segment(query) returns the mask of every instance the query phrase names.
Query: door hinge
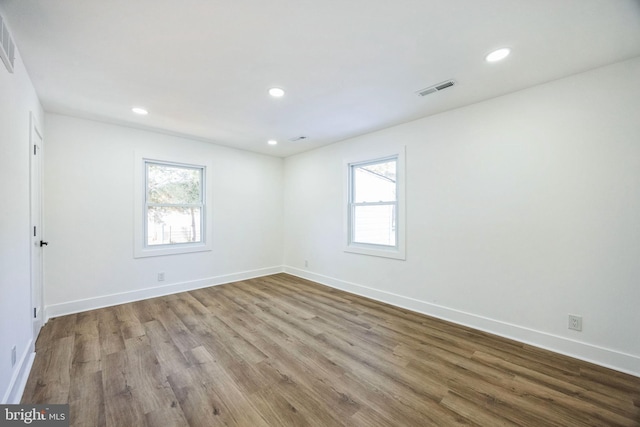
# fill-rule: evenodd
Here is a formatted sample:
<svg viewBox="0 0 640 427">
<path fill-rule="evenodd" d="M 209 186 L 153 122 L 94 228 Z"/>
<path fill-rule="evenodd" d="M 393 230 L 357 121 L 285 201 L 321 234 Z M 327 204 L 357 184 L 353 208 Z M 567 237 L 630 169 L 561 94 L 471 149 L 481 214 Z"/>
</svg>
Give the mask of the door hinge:
<svg viewBox="0 0 640 427">
<path fill-rule="evenodd" d="M 37 318 L 37 309 L 35 306 L 33 309 L 33 317 L 36 318 Z"/>
<path fill-rule="evenodd" d="M 33 235 L 35 238 L 37 234 L 36 233 L 36 226 L 34 226 L 33 229 Z"/>
<path fill-rule="evenodd" d="M 37 153 L 37 145 L 34 144 L 34 150 L 33 154 L 36 155 Z"/>
</svg>

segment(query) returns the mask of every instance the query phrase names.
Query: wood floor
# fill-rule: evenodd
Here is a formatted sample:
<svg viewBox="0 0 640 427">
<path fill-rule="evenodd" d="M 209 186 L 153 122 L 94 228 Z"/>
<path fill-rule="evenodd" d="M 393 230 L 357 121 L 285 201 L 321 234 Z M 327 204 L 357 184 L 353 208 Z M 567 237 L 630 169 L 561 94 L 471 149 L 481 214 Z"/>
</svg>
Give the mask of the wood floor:
<svg viewBox="0 0 640 427">
<path fill-rule="evenodd" d="M 630 376 L 319 285 L 285 274 L 265 277 L 56 318 L 49 321 L 38 338 L 36 359 L 21 402 L 26 403 L 70 403 L 71 425 L 82 426 L 338 426 L 439 426 L 458 425 L 503 426 L 640 426 L 640 378 Z"/>
</svg>

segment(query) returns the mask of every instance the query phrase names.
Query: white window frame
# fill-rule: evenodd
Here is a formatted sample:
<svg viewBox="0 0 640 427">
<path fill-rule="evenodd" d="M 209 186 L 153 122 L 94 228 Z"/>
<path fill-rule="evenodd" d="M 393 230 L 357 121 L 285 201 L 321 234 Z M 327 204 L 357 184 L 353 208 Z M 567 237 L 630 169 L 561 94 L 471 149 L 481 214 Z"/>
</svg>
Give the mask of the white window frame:
<svg viewBox="0 0 640 427">
<path fill-rule="evenodd" d="M 154 153 L 144 153 L 136 151 L 134 173 L 135 177 L 134 196 L 134 258 L 139 258 L 180 254 L 208 251 L 212 251 L 212 226 L 213 222 L 211 208 L 211 176 L 213 168 L 211 162 L 179 153 L 170 152 Z M 201 242 L 154 245 L 147 245 L 147 205 L 146 201 L 147 195 L 147 163 L 152 163 L 173 166 L 195 168 L 202 168 L 203 203 L 201 215 Z"/>
<path fill-rule="evenodd" d="M 353 159 L 345 160 L 344 199 L 344 226 L 345 252 L 396 259 L 402 260 L 406 259 L 405 231 L 406 227 L 405 190 L 405 151 L 404 147 L 398 151 L 389 153 L 375 153 L 365 158 L 361 157 Z M 396 242 L 395 246 L 353 242 L 354 229 L 353 225 L 355 206 L 360 204 L 354 203 L 353 173 L 354 167 L 383 162 L 390 160 L 396 160 Z M 374 205 L 377 203 L 367 203 L 367 205 Z"/>
</svg>

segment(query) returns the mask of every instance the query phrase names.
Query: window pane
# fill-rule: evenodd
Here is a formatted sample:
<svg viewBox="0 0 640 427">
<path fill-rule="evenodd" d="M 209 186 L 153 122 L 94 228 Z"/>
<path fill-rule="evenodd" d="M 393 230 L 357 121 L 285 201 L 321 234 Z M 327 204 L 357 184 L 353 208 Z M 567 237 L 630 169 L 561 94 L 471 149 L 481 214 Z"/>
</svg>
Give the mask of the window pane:
<svg viewBox="0 0 640 427">
<path fill-rule="evenodd" d="M 152 163 L 147 163 L 147 180 L 148 202 L 162 204 L 200 204 L 202 201 L 202 169 L 158 164 Z"/>
<path fill-rule="evenodd" d="M 201 207 L 149 207 L 147 221 L 147 246 L 156 245 L 201 242 Z"/>
<path fill-rule="evenodd" d="M 378 205 L 374 206 L 354 206 L 353 242 L 362 243 L 395 246 L 396 242 L 395 217 L 395 205 Z"/>
<path fill-rule="evenodd" d="M 358 203 L 367 202 L 396 201 L 396 160 L 383 161 L 385 162 L 352 167 L 353 177 L 353 202 Z"/>
</svg>

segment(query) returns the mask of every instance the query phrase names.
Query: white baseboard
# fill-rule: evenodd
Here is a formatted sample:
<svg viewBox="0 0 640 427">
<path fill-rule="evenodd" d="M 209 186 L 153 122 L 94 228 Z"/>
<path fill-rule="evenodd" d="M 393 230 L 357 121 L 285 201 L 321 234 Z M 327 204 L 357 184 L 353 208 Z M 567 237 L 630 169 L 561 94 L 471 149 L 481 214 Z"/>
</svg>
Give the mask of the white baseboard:
<svg viewBox="0 0 640 427">
<path fill-rule="evenodd" d="M 359 295 L 448 321 L 507 338 L 609 368 L 635 376 L 640 377 L 640 357 L 555 335 L 492 319 L 388 292 L 379 290 L 289 266 L 284 266 L 284 272 L 338 289 Z"/>
<path fill-rule="evenodd" d="M 177 283 L 127 292 L 101 296 L 51 305 L 45 306 L 45 321 L 51 318 L 121 304 L 152 298 L 198 289 L 206 287 L 214 286 L 283 272 L 282 266 L 277 266 L 212 277 L 191 281 Z"/>
<path fill-rule="evenodd" d="M 26 347 L 22 355 L 17 369 L 15 370 L 10 382 L 7 390 L 1 401 L 2 404 L 19 404 L 23 393 L 35 358 L 35 354 L 33 351 L 33 338 Z"/>
</svg>

